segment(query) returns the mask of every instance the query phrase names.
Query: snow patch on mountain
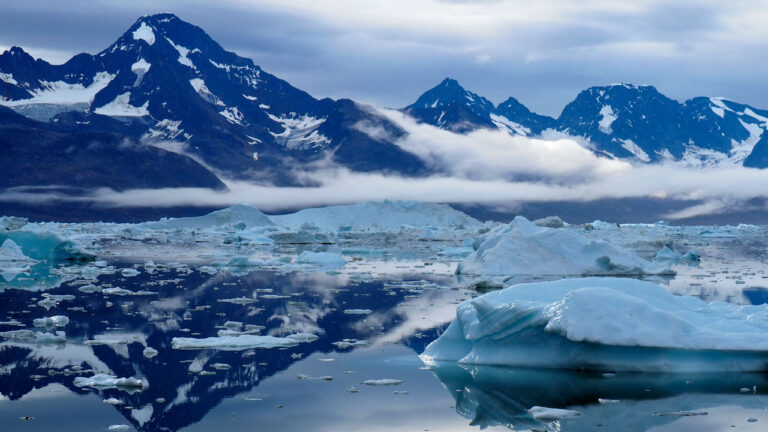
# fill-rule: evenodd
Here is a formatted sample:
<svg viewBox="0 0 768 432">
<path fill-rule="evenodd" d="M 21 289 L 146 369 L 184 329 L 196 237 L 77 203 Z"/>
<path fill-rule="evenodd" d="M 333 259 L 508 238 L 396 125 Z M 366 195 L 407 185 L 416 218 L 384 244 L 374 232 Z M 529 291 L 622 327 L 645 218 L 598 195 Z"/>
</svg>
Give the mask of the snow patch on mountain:
<svg viewBox="0 0 768 432">
<path fill-rule="evenodd" d="M 610 105 L 606 105 L 601 108 L 600 112 L 601 118 L 599 121 L 599 130 L 607 135 L 609 135 L 613 133 L 611 126 L 618 117 L 617 116 Z"/>
<path fill-rule="evenodd" d="M 149 101 L 145 102 L 142 106 L 137 107 L 130 104 L 130 91 L 117 96 L 114 100 L 103 106 L 95 109 L 94 112 L 97 114 L 116 117 L 141 117 L 149 115 L 148 108 Z"/>
<path fill-rule="evenodd" d="M 490 114 L 491 121 L 500 129 L 505 130 L 513 134 L 527 136 L 531 135 L 531 129 L 526 127 L 507 118 L 503 116 L 495 114 Z"/>
<path fill-rule="evenodd" d="M 132 33 L 134 40 L 143 40 L 150 46 L 154 44 L 155 40 L 155 35 L 152 28 L 144 22 L 142 22 L 138 29 Z"/>
<path fill-rule="evenodd" d="M 739 120 L 740 124 L 749 132 L 749 136 L 745 139 L 741 141 L 732 140 L 732 150 L 731 148 L 730 156 L 734 163 L 741 164 L 747 158 L 763 135 L 764 130 L 760 125 L 753 123 L 747 123 L 740 119 Z"/>
<path fill-rule="evenodd" d="M 633 154 L 640 160 L 644 162 L 649 162 L 650 158 L 648 154 L 639 146 L 636 143 L 629 139 L 621 139 L 618 141 L 622 142 L 622 147 L 628 151 Z"/>
<path fill-rule="evenodd" d="M 175 139 L 185 132 L 180 128 L 181 124 L 181 121 L 174 121 L 167 118 L 156 123 L 154 127 L 150 128 L 148 132 L 143 136 L 147 138 L 158 139 L 168 139 L 172 140 Z M 189 139 L 191 135 L 185 133 L 185 138 Z"/>
<path fill-rule="evenodd" d="M 219 112 L 219 114 L 226 118 L 229 122 L 234 124 L 243 125 L 243 121 L 244 117 L 243 114 L 239 111 L 237 107 L 229 107 L 224 110 Z"/>
<path fill-rule="evenodd" d="M 16 85 L 18 85 L 18 82 L 13 78 L 12 74 L 4 73 L 0 72 L 0 80 L 9 84 Z"/>
<path fill-rule="evenodd" d="M 117 76 L 106 72 L 99 72 L 94 77 L 91 84 L 86 87 L 79 83 L 70 84 L 63 81 L 57 81 L 53 82 L 45 81 L 40 81 L 41 89 L 31 90 L 33 97 L 29 99 L 11 100 L 1 100 L 0 104 L 9 107 L 16 107 L 35 104 L 54 104 L 61 105 L 90 104 L 97 93 L 103 89 Z"/>
<path fill-rule="evenodd" d="M 725 111 L 733 111 L 723 102 L 724 98 L 708 98 L 712 104 L 711 110 L 717 115 L 722 118 L 726 117 L 725 116 Z"/>
<path fill-rule="evenodd" d="M 152 65 L 142 58 L 141 58 L 131 66 L 131 71 L 138 75 L 146 73 L 150 68 L 151 66 Z"/>
<path fill-rule="evenodd" d="M 317 130 L 321 124 L 325 122 L 326 118 L 317 118 L 307 114 L 297 116 L 294 114 L 287 116 L 283 115 L 279 117 L 272 114 L 268 114 L 269 118 L 282 125 L 283 131 L 279 133 L 269 132 L 274 136 L 276 141 L 281 144 L 290 149 L 305 149 L 321 147 L 331 143 L 330 139 L 321 134 Z"/>
<path fill-rule="evenodd" d="M 192 61 L 187 57 L 191 53 L 197 53 L 202 52 L 196 48 L 191 50 L 183 46 L 175 44 L 172 40 L 166 37 L 166 39 L 173 48 L 179 53 L 179 58 L 176 60 L 181 64 L 187 66 L 193 69 L 197 69 L 196 68 Z"/>
<path fill-rule="evenodd" d="M 224 106 L 224 103 L 208 89 L 204 80 L 200 78 L 196 78 L 189 80 L 190 84 L 200 97 L 207 102 L 214 104 L 218 106 Z"/>
</svg>

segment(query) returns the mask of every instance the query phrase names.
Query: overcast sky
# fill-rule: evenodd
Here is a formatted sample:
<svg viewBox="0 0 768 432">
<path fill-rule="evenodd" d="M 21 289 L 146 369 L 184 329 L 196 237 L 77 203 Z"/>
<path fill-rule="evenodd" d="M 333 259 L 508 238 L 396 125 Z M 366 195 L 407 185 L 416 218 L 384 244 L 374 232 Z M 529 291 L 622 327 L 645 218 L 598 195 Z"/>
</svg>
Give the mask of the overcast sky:
<svg viewBox="0 0 768 432">
<path fill-rule="evenodd" d="M 48 1 L 32 0 L 2 0 L 0 7 L 0 50 L 17 45 L 51 62 L 60 63 L 79 52 L 96 53 L 111 44 L 141 15 L 167 11 L 203 28 L 225 48 L 251 58 L 265 69 L 318 97 L 346 97 L 390 107 L 403 107 L 448 75 L 459 80 L 465 87 L 498 103 L 511 95 L 538 112 L 555 116 L 582 88 L 618 82 L 652 84 L 668 96 L 681 100 L 695 96 L 720 96 L 768 109 L 768 25 L 768 0 L 736 2 L 700 0 L 635 0 L 631 2 L 594 0 L 253 0 L 115 1 L 93 0 Z"/>
</svg>

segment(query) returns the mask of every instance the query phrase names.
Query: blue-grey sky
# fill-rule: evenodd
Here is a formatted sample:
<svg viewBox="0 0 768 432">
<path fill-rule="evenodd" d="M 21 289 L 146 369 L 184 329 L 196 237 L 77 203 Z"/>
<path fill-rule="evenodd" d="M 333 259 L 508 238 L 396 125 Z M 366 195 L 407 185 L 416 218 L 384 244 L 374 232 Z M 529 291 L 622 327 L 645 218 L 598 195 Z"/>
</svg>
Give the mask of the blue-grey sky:
<svg viewBox="0 0 768 432">
<path fill-rule="evenodd" d="M 611 0 L 259 0 L 216 0 L 135 1 L 71 0 L 67 2 L 32 0 L 3 0 L 0 6 L 0 50 L 17 45 L 51 62 L 60 63 L 79 52 L 98 52 L 113 42 L 141 15 L 168 11 L 202 28 L 227 49 L 252 59 L 266 70 L 319 97 L 346 97 L 390 107 L 403 107 L 448 75 L 459 80 L 465 87 L 498 103 L 512 95 L 537 112 L 556 116 L 585 87 L 621 82 L 655 85 L 663 93 L 680 100 L 700 95 L 724 97 L 768 109 L 768 25 L 768 1 L 726 2 L 719 0 L 638 0 L 630 2 Z"/>
</svg>

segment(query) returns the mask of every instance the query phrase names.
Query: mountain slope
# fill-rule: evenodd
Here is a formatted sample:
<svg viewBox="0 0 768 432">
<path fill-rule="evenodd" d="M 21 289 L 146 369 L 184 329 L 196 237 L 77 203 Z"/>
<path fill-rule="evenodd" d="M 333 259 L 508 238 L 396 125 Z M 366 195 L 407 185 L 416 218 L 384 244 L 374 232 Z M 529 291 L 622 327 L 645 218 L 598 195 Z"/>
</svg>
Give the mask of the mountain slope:
<svg viewBox="0 0 768 432">
<path fill-rule="evenodd" d="M 83 188 L 108 187 L 118 190 L 153 187 L 203 187 L 221 189 L 225 186 L 217 177 L 198 163 L 188 157 L 141 143 L 120 134 L 101 131 L 73 130 L 29 119 L 0 106 L 0 166 L 4 174 L 0 178 L 0 187 L 4 188 L 24 186 L 66 186 Z"/>
<path fill-rule="evenodd" d="M 225 50 L 201 29 L 169 13 L 142 17 L 111 45 L 96 55 L 80 54 L 59 67 L 33 58 L 17 47 L 0 55 L 0 77 L 5 88 L 4 99 L 0 103 L 32 118 L 44 121 L 62 121 L 61 114 L 87 120 L 96 115 L 107 116 L 131 127 L 127 128 L 100 120 L 102 127 L 112 132 L 125 133 L 148 142 L 171 140 L 184 143 L 188 152 L 203 160 L 221 175 L 280 184 L 292 183 L 291 171 L 300 165 L 340 155 L 336 161 L 351 167 L 413 174 L 424 171 L 425 166 L 391 143 L 377 141 L 358 131 L 350 118 L 365 118 L 371 115 L 366 109 L 351 101 L 318 100 L 263 70 L 251 61 Z M 372 154 L 392 154 L 394 158 L 371 157 Z M 402 167 L 401 160 L 411 161 Z"/>
</svg>

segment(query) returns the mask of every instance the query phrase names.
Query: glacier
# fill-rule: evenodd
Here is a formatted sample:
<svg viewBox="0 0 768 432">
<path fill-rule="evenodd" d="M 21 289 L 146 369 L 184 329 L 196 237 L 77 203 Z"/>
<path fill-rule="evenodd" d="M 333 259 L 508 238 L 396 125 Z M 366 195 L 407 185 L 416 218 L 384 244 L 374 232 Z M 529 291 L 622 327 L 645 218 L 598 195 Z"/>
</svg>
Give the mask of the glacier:
<svg viewBox="0 0 768 432">
<path fill-rule="evenodd" d="M 693 371 L 764 371 L 768 369 L 768 305 L 737 305 L 720 302 L 707 303 L 691 296 L 676 296 L 657 284 L 627 278 L 598 278 L 592 277 L 515 285 L 468 300 L 458 306 L 456 318 L 439 338 L 428 346 L 421 356 L 426 361 L 454 361 L 459 363 L 608 371 L 678 372 Z"/>
</svg>

